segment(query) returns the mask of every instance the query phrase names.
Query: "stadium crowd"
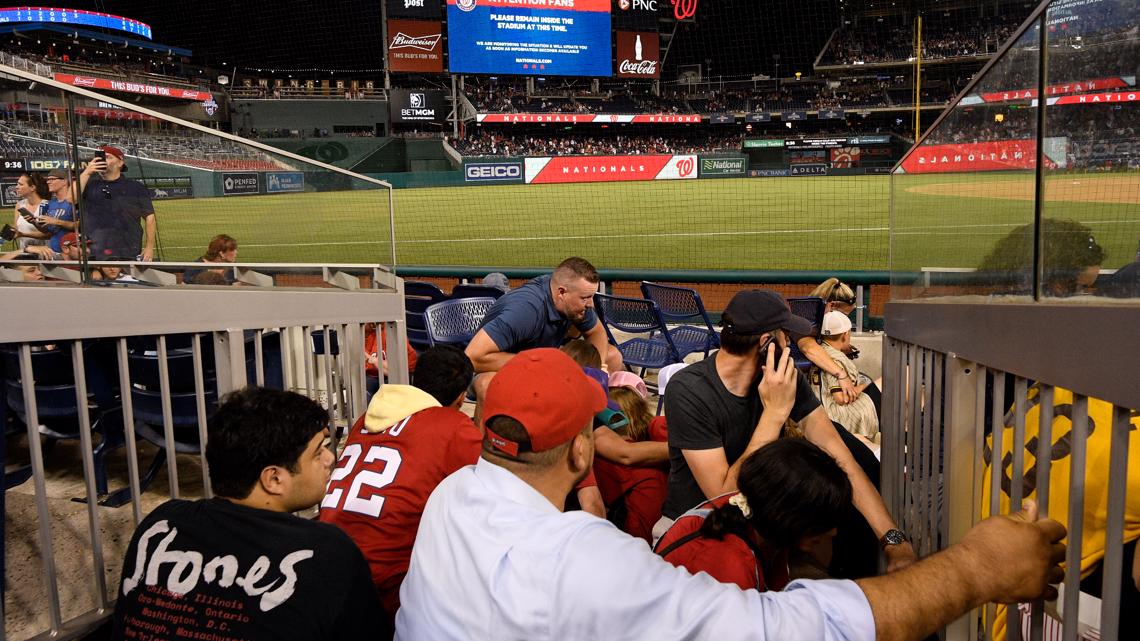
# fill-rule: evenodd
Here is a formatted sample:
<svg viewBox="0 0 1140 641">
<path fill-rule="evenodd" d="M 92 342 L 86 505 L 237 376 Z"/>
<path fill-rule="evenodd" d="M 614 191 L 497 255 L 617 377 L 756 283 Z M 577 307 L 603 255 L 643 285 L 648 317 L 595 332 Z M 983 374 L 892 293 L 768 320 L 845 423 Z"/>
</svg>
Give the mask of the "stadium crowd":
<svg viewBox="0 0 1140 641">
<path fill-rule="evenodd" d="M 740 150 L 741 138 L 740 134 L 715 135 L 688 134 L 664 135 L 621 135 L 606 137 L 584 135 L 538 136 L 514 135 L 478 130 L 464 138 L 449 139 L 450 144 L 464 156 L 555 156 L 580 155 L 672 154 L 702 153 L 722 149 Z"/>
<path fill-rule="evenodd" d="M 328 413 L 317 403 L 294 393 L 252 386 L 225 397 L 207 423 L 206 458 L 215 499 L 169 500 L 139 523 L 125 555 L 113 620 L 115 638 L 129 638 L 175 620 L 185 636 L 209 636 L 221 620 L 232 638 L 383 639 L 580 639 L 601 638 L 618 629 L 660 639 L 921 639 L 981 603 L 1052 597 L 1064 554 L 1064 526 L 1038 517 L 1036 507 L 979 523 L 961 543 L 919 561 L 878 494 L 873 422 L 854 433 L 832 419 L 790 357 L 789 340 L 814 342 L 808 322 L 793 315 L 776 292 L 749 289 L 734 296 L 723 313 L 720 350 L 657 377 L 665 415 L 653 416 L 646 382 L 623 368 L 591 305 L 600 277 L 587 260 L 574 257 L 497 299 L 466 350 L 441 345 L 418 355 L 410 385 L 382 385 L 350 430 L 339 458 L 330 450 Z M 850 406 L 846 378 L 857 399 L 876 388 L 845 360 L 851 289 L 833 279 L 819 288 L 833 314 L 825 319 L 819 367 L 836 378 L 824 394 Z M 477 399 L 473 418 L 461 409 L 472 386 Z M 184 574 L 185 559 L 201 559 L 202 570 Z M 318 521 L 291 515 L 319 505 Z M 882 554 L 889 572 L 877 572 Z"/>
<path fill-rule="evenodd" d="M 980 21 L 977 16 L 962 13 L 941 20 L 937 16 L 925 22 L 922 43 L 922 57 L 926 60 L 990 55 L 996 52 L 1002 43 L 1012 35 L 1021 20 L 1013 16 L 988 17 Z M 907 61 L 913 59 L 915 54 L 912 39 L 913 26 L 891 16 L 873 21 L 866 19 L 852 27 L 846 27 L 837 32 L 821 59 L 821 65 L 851 65 Z"/>
</svg>

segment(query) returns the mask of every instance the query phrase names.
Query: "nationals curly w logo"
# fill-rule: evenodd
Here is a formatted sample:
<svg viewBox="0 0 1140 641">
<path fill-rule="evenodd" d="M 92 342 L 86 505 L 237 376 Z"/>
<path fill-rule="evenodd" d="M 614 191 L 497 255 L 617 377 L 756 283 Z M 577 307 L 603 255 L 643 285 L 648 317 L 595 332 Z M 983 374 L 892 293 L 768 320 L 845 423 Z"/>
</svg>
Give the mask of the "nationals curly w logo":
<svg viewBox="0 0 1140 641">
<path fill-rule="evenodd" d="M 698 0 L 673 0 L 674 8 L 674 12 L 676 20 L 680 21 L 694 16 L 698 5 Z"/>
<path fill-rule="evenodd" d="M 683 178 L 690 175 L 693 171 L 695 164 L 693 157 L 687 157 L 679 160 L 677 163 L 678 172 L 679 176 Z"/>
</svg>

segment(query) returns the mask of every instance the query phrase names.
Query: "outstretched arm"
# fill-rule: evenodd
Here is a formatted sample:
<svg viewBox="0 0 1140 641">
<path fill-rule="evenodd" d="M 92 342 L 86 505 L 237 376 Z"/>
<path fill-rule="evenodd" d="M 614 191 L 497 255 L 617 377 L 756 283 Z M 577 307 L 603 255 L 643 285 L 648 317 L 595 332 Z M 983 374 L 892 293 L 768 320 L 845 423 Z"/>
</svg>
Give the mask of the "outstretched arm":
<svg viewBox="0 0 1140 641">
<path fill-rule="evenodd" d="M 856 581 L 869 601 L 875 621 L 876 639 L 883 641 L 900 641 L 924 638 L 969 610 L 989 602 L 1015 603 L 1040 598 L 1056 598 L 1056 590 L 1048 584 L 1059 582 L 1064 577 L 1058 564 L 1064 559 L 1065 546 L 1059 542 L 1065 535 L 1065 527 L 1053 520 L 1038 520 L 1036 504 L 1027 501 L 1025 508 L 1017 514 L 990 518 L 975 526 L 960 543 L 892 574 Z"/>
</svg>

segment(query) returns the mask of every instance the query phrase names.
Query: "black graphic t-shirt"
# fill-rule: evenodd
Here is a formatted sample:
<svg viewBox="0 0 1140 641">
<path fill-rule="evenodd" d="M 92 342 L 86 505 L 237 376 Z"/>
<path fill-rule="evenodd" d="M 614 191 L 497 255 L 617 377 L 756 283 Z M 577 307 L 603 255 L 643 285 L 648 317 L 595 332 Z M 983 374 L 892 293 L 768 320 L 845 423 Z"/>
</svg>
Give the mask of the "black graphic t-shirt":
<svg viewBox="0 0 1140 641">
<path fill-rule="evenodd" d="M 308 640 L 370 639 L 383 625 L 381 610 L 364 557 L 348 536 L 334 526 L 286 514 L 246 507 L 218 498 L 196 501 L 171 500 L 156 509 L 138 526 L 126 554 L 114 617 L 114 639 L 195 639 L 203 641 Z"/>
</svg>

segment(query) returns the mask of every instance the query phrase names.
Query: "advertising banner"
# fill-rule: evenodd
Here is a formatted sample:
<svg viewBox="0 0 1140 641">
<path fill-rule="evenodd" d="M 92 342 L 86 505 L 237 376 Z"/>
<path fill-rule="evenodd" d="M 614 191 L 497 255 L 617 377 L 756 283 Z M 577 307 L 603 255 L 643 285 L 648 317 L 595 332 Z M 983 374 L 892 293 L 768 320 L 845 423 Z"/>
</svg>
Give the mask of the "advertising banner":
<svg viewBox="0 0 1140 641">
<path fill-rule="evenodd" d="M 70 74 L 56 73 L 52 77 L 57 81 L 66 84 L 95 89 L 101 89 L 119 92 L 123 92 L 197 101 L 204 101 L 213 97 L 210 92 L 177 88 L 92 77 Z"/>
<path fill-rule="evenodd" d="M 0 205 L 7 207 L 13 207 L 19 202 L 20 198 L 17 193 L 17 181 L 13 180 L 11 181 L 0 181 Z"/>
<path fill-rule="evenodd" d="M 268 172 L 265 174 L 266 186 L 266 193 L 304 192 L 305 188 L 304 174 L 301 172 Z"/>
<path fill-rule="evenodd" d="M 611 12 L 612 20 L 615 28 L 641 30 L 647 29 L 656 31 L 658 23 L 658 13 L 661 5 L 670 6 L 670 0 L 613 0 Z"/>
<path fill-rule="evenodd" d="M 727 113 L 723 113 L 721 114 L 709 114 L 709 124 L 732 124 L 736 122 L 735 115 Z"/>
<path fill-rule="evenodd" d="M 1056 96 L 1114 89 L 1119 89 L 1135 85 L 1135 76 L 1094 79 L 1053 85 L 1046 88 L 1047 96 Z M 1008 90 L 981 94 L 982 101 L 988 103 L 1038 98 L 1038 92 L 1036 88 L 1017 90 Z"/>
<path fill-rule="evenodd" d="M 188 176 L 174 177 L 145 178 L 140 181 L 149 189 L 151 200 L 165 200 L 187 198 L 193 198 L 192 178 Z"/>
<path fill-rule="evenodd" d="M 449 112 L 444 92 L 437 90 L 421 90 L 417 91 L 398 89 L 391 89 L 389 93 L 390 121 L 395 124 L 416 123 L 426 123 L 443 124 Z"/>
<path fill-rule="evenodd" d="M 780 148 L 784 147 L 785 143 L 784 139 L 746 139 L 743 144 L 743 148 Z"/>
<path fill-rule="evenodd" d="M 770 122 L 771 118 L 771 114 L 766 112 L 753 112 L 745 115 L 745 122 L 751 123 Z"/>
<path fill-rule="evenodd" d="M 790 175 L 789 169 L 756 169 L 754 170 L 750 170 L 748 175 L 751 177 L 786 177 Z"/>
<path fill-rule="evenodd" d="M 902 163 L 902 169 L 907 173 L 922 173 L 1021 170 L 1034 169 L 1037 150 L 1036 141 L 1031 139 L 1020 140 L 923 146 L 914 150 Z M 1056 164 L 1046 158 L 1047 166 L 1053 169 Z"/>
<path fill-rule="evenodd" d="M 660 77 L 660 50 L 659 37 L 657 31 L 647 32 L 639 32 L 617 31 L 616 36 L 616 77 L 631 78 L 655 79 Z"/>
<path fill-rule="evenodd" d="M 222 180 L 223 196 L 242 195 L 258 194 L 260 190 L 259 177 L 256 172 L 241 173 L 222 173 Z"/>
<path fill-rule="evenodd" d="M 1131 102 L 1136 102 L 1140 97 L 1140 92 L 1134 91 L 1116 92 L 1096 94 L 1089 94 L 1065 96 L 1059 98 L 1047 99 L 1048 104 L 1057 104 L 1061 105 L 1078 104 L 1101 104 Z"/>
<path fill-rule="evenodd" d="M 464 164 L 464 182 L 524 183 L 523 168 L 523 163 L 518 161 L 512 162 L 469 162 Z"/>
<path fill-rule="evenodd" d="M 606 123 L 661 124 L 701 124 L 701 116 L 697 114 L 573 114 L 551 113 L 483 113 L 477 115 L 477 122 L 484 123 L 550 123 L 561 124 Z"/>
<path fill-rule="evenodd" d="M 781 121 L 798 121 L 807 120 L 807 111 L 787 111 L 781 113 Z"/>
<path fill-rule="evenodd" d="M 820 109 L 817 113 L 818 119 L 830 119 L 843 120 L 845 117 L 845 111 L 841 109 Z"/>
<path fill-rule="evenodd" d="M 388 43 L 387 50 L 389 70 L 399 72 L 413 72 L 442 73 L 444 69 L 443 61 L 442 26 L 440 21 L 423 21 L 388 19 Z"/>
<path fill-rule="evenodd" d="M 698 177 L 697 159 L 696 155 L 643 155 L 639 156 L 572 156 L 548 158 L 527 158 L 524 162 L 526 182 L 535 184 L 632 181 L 685 179 L 694 179 Z"/>
<path fill-rule="evenodd" d="M 747 159 L 743 157 L 700 157 L 700 163 L 699 174 L 701 178 L 708 177 L 745 176 L 747 169 Z"/>
<path fill-rule="evenodd" d="M 612 75 L 610 0 L 447 0 L 449 66 L 452 73 L 585 76 L 608 77 Z"/>
<path fill-rule="evenodd" d="M 829 167 L 825 164 L 799 164 L 790 166 L 789 176 L 827 176 Z"/>
<path fill-rule="evenodd" d="M 410 18 L 417 19 L 438 20 L 442 19 L 442 0 L 385 0 L 387 18 Z M 392 32 L 389 31 L 389 38 Z"/>
<path fill-rule="evenodd" d="M 862 150 L 858 147 L 840 147 L 838 148 L 831 148 L 830 153 L 831 167 L 841 169 L 855 167 L 859 165 Z"/>
</svg>

